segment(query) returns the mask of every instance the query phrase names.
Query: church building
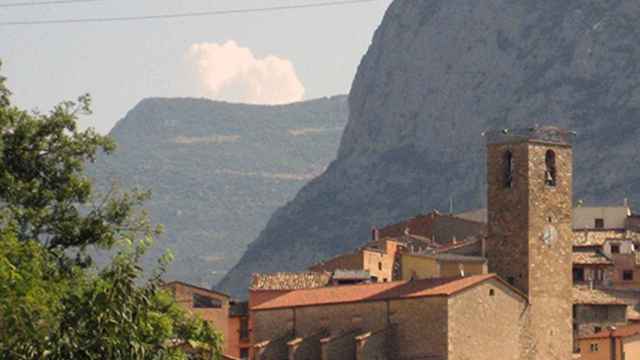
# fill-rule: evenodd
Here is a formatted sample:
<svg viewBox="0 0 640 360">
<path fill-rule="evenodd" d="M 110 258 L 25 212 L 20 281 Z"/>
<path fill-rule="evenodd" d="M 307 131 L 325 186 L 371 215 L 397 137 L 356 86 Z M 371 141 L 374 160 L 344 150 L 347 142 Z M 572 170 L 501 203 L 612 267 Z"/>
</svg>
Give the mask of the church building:
<svg viewBox="0 0 640 360">
<path fill-rule="evenodd" d="M 572 358 L 572 157 L 571 134 L 563 129 L 547 127 L 498 131 L 485 134 L 487 141 L 488 224 L 485 253 L 489 274 L 436 278 L 341 286 L 286 290 L 250 289 L 251 359 L 420 359 L 443 360 L 568 360 Z"/>
</svg>

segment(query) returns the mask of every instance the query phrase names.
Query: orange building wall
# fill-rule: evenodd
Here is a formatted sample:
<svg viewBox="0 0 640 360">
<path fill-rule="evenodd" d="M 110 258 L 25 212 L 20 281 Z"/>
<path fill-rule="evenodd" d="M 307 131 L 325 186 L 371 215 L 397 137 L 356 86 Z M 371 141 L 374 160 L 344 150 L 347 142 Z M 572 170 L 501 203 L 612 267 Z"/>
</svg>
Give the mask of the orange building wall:
<svg viewBox="0 0 640 360">
<path fill-rule="evenodd" d="M 243 348 L 250 349 L 250 338 L 240 339 L 241 319 L 243 318 L 238 316 L 234 316 L 229 318 L 228 333 L 228 337 L 226 342 L 227 354 L 234 357 L 240 358 L 241 354 L 241 349 Z"/>
<path fill-rule="evenodd" d="M 167 286 L 173 293 L 177 303 L 184 307 L 189 312 L 197 315 L 208 322 L 218 331 L 222 334 L 224 342 L 223 350 L 227 351 L 227 341 L 229 333 L 228 328 L 229 323 L 228 319 L 229 309 L 229 298 L 220 294 L 195 287 L 188 286 L 178 282 L 173 282 Z M 207 297 L 216 299 L 220 301 L 222 305 L 220 308 L 193 308 L 193 293 Z"/>
<path fill-rule="evenodd" d="M 581 355 L 580 360 L 610 360 L 611 350 L 611 338 L 596 338 L 594 339 L 583 339 L 578 341 Z M 598 351 L 591 351 L 591 345 L 595 343 L 598 347 Z"/>
</svg>

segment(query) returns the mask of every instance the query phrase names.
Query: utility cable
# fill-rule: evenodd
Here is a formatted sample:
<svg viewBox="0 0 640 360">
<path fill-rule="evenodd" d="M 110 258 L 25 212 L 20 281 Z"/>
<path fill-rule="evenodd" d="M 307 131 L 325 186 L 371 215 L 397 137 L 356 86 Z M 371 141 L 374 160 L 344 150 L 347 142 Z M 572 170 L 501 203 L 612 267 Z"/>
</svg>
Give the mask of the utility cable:
<svg viewBox="0 0 640 360">
<path fill-rule="evenodd" d="M 307 4 L 267 7 L 223 10 L 192 12 L 140 16 L 111 17 L 97 18 L 76 18 L 52 20 L 19 21 L 9 22 L 0 22 L 0 26 L 36 25 L 57 24 L 92 23 L 120 22 L 131 21 L 151 20 L 184 18 L 238 14 L 257 13 L 271 12 L 300 9 L 317 8 L 338 6 L 362 3 L 374 2 L 378 0 L 343 0 L 339 1 L 329 1 Z M 74 0 L 65 0 L 69 2 Z"/>
<path fill-rule="evenodd" d="M 8 3 L 0 3 L 0 8 L 23 7 L 35 6 L 50 5 L 60 5 L 76 3 L 86 3 L 104 1 L 102 0 L 49 0 L 47 1 L 24 2 Z"/>
</svg>

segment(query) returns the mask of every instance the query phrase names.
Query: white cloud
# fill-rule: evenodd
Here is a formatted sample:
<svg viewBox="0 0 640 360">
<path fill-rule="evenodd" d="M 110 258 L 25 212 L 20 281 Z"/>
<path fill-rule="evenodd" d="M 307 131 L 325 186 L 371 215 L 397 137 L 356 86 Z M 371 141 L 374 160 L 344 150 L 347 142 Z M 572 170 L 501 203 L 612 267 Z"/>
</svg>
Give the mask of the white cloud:
<svg viewBox="0 0 640 360">
<path fill-rule="evenodd" d="M 193 44 L 188 51 L 188 59 L 195 67 L 198 73 L 203 95 L 213 99 L 254 104 L 282 104 L 303 100 L 305 89 L 298 77 L 292 63 L 288 60 L 273 55 L 269 55 L 263 58 L 257 58 L 249 48 L 241 47 L 233 41 L 228 41 L 224 44 L 210 43 Z"/>
</svg>

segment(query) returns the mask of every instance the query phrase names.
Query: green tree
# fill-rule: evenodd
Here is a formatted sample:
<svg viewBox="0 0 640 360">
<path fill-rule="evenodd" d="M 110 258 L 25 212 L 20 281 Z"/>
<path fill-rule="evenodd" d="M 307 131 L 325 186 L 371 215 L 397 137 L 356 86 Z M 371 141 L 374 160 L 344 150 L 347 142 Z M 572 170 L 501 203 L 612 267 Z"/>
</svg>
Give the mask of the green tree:
<svg viewBox="0 0 640 360">
<path fill-rule="evenodd" d="M 90 98 L 84 95 L 75 102 L 64 102 L 47 115 L 21 110 L 12 105 L 4 77 L 0 77 L 0 359 L 181 359 L 187 356 L 174 344 L 187 343 L 200 350 L 203 357 L 216 358 L 220 353 L 220 336 L 205 321 L 186 314 L 162 288 L 161 277 L 170 259 L 169 255 L 161 257 L 157 269 L 147 277 L 138 263 L 152 242 L 153 230 L 140 204 L 149 196 L 144 192 L 121 192 L 113 190 L 102 196 L 96 196 L 89 178 L 84 175 L 85 163 L 94 160 L 98 151 L 112 152 L 115 147 L 114 141 L 91 130 L 77 130 L 78 115 L 90 113 Z M 86 250 L 93 247 L 117 251 L 111 262 L 99 269 L 92 264 Z"/>
</svg>

